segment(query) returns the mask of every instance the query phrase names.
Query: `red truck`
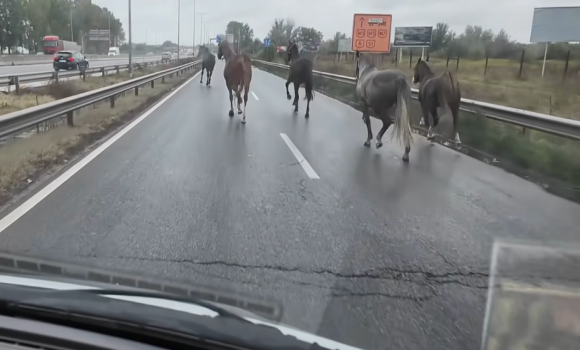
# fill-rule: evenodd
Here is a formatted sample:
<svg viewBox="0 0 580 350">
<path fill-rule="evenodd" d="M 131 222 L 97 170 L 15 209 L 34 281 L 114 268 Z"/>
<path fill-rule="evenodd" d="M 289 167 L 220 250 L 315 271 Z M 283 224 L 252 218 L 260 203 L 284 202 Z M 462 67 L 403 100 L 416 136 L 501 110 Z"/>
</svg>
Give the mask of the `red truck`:
<svg viewBox="0 0 580 350">
<path fill-rule="evenodd" d="M 47 55 L 53 55 L 60 51 L 66 50 L 73 51 L 81 51 L 81 47 L 75 42 L 60 40 L 58 36 L 45 36 L 43 39 L 43 53 Z"/>
</svg>

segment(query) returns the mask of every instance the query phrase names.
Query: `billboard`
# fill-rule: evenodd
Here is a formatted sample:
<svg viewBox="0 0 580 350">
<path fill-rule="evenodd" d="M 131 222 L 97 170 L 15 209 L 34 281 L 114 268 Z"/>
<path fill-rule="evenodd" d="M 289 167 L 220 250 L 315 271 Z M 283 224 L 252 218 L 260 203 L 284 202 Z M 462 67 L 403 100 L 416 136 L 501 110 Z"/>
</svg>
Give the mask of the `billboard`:
<svg viewBox="0 0 580 350">
<path fill-rule="evenodd" d="M 348 38 L 346 39 L 339 39 L 338 42 L 338 47 L 337 51 L 340 52 L 352 52 L 351 48 L 352 46 L 352 39 Z"/>
<path fill-rule="evenodd" d="M 432 27 L 395 27 L 395 35 L 394 46 L 403 47 L 429 47 L 431 43 L 432 35 Z"/>
<path fill-rule="evenodd" d="M 580 7 L 548 7 L 544 8 L 535 8 L 534 11 L 531 33 L 530 42 L 537 43 L 564 42 L 576 42 L 580 41 Z"/>
<path fill-rule="evenodd" d="M 96 29 L 98 30 L 89 30 L 87 34 L 86 35 L 87 39 L 91 41 L 106 41 L 108 42 L 110 38 L 110 34 L 109 30 L 100 30 Z"/>
</svg>

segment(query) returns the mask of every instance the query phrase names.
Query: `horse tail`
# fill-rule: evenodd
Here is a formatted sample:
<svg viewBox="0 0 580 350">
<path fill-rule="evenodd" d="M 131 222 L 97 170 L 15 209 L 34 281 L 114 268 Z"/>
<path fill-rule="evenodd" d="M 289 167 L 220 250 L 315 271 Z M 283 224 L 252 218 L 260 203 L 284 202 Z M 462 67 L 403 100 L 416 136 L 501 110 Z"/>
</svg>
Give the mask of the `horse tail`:
<svg viewBox="0 0 580 350">
<path fill-rule="evenodd" d="M 409 147 L 413 141 L 413 138 L 408 108 L 411 96 L 411 88 L 405 77 L 402 76 L 397 79 L 397 106 L 395 114 L 395 118 L 393 131 L 391 135 L 391 139 L 396 136 L 398 143 L 402 138 L 405 147 Z"/>
</svg>

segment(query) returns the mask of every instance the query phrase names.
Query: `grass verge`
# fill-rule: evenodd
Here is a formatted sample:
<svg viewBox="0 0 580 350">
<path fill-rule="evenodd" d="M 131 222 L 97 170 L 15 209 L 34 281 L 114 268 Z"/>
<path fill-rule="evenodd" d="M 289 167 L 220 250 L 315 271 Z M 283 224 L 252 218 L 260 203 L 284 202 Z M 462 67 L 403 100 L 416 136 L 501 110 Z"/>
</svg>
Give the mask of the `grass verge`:
<svg viewBox="0 0 580 350">
<path fill-rule="evenodd" d="M 519 77 L 519 62 L 511 60 L 490 59 L 485 72 L 485 60 L 473 60 L 461 59 L 456 73 L 460 82 L 463 97 L 471 99 L 563 117 L 580 120 L 580 115 L 577 111 L 580 107 L 580 61 L 571 61 L 568 70 L 568 75 L 563 80 L 564 62 L 560 61 L 547 61 L 543 79 L 541 62 L 525 62 L 521 77 Z M 355 76 L 355 63 L 350 60 L 337 62 L 328 57 L 321 56 L 315 61 L 314 68 L 316 70 L 348 76 Z M 413 74 L 413 67 L 418 57 L 414 57 L 410 67 L 409 57 L 404 58 L 400 65 L 395 66 L 392 61 L 392 57 L 386 56 L 382 59 L 380 55 L 377 60 L 378 65 L 383 69 L 394 68 L 402 70 L 410 80 Z M 431 57 L 430 62 L 435 72 L 440 72 L 446 69 L 447 63 L 445 59 Z M 448 70 L 456 71 L 456 61 L 450 60 Z M 281 59 L 277 58 L 279 63 L 283 63 Z"/>
<path fill-rule="evenodd" d="M 521 128 L 491 120 L 480 115 L 460 113 L 459 130 L 463 144 L 462 152 L 495 166 L 501 167 L 510 172 L 534 182 L 540 185 L 548 191 L 560 196 L 580 203 L 580 142 L 566 139 L 531 130 L 525 130 Z M 332 80 L 315 77 L 314 85 L 316 90 L 341 101 L 356 109 L 359 108 L 353 85 L 341 83 Z M 420 109 L 418 104 L 415 100 L 410 107 L 411 118 L 416 130 L 425 136 L 426 130 L 418 126 L 420 115 Z M 444 138 L 451 138 L 452 134 L 449 121 L 442 121 L 437 131 Z M 257 67 L 286 79 L 288 71 L 256 64 Z M 444 144 L 449 145 L 444 139 L 439 141 Z"/>
<path fill-rule="evenodd" d="M 74 116 L 75 127 L 70 127 L 60 118 L 50 123 L 50 127 L 41 132 L 38 128 L 4 140 L 0 147 L 0 205 L 4 205 L 39 179 L 42 175 L 56 170 L 67 163 L 77 155 L 97 141 L 133 119 L 138 115 L 195 74 L 194 69 L 176 77 L 166 79 L 166 84 L 161 84 L 160 80 L 156 81 L 155 88 L 143 87 L 136 97 L 132 91 L 118 97 L 114 108 L 111 108 L 108 100 L 77 111 Z M 14 96 L 10 96 L 23 106 L 22 101 Z M 46 91 L 51 91 L 54 87 L 48 86 Z"/>
</svg>

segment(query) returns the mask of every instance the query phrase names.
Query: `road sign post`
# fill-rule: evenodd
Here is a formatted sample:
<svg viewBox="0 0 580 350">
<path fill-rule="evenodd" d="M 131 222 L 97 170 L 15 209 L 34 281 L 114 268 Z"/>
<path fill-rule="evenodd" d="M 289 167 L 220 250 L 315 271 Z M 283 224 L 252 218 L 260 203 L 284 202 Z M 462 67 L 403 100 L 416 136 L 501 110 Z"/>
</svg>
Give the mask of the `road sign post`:
<svg viewBox="0 0 580 350">
<path fill-rule="evenodd" d="M 269 50 L 270 42 L 270 38 L 265 38 L 264 41 L 264 45 L 266 48 L 267 57 L 267 61 L 270 61 L 269 56 Z"/>
<path fill-rule="evenodd" d="M 387 14 L 355 14 L 353 22 L 352 45 L 352 50 L 360 52 L 383 53 L 390 53 L 390 44 L 392 16 Z"/>
</svg>

